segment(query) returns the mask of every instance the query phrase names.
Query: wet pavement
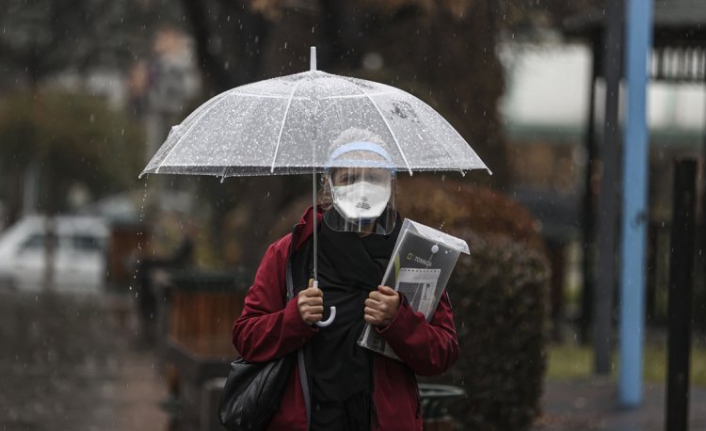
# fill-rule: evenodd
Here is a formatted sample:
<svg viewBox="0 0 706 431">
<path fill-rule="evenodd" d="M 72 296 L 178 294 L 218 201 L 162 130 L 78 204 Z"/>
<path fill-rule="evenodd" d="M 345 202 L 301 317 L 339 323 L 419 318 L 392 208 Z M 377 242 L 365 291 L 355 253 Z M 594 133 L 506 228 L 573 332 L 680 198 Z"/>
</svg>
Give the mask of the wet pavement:
<svg viewBox="0 0 706 431">
<path fill-rule="evenodd" d="M 665 403 L 666 393 L 664 385 L 644 384 L 643 401 L 639 407 L 627 409 L 620 407 L 617 382 L 593 378 L 589 381 L 550 381 L 545 383 L 545 391 L 543 399 L 543 414 L 533 431 L 573 431 L 594 430 L 617 431 L 666 431 L 665 420 Z M 706 388 L 692 388 L 690 395 L 689 418 L 691 431 L 706 431 Z"/>
<path fill-rule="evenodd" d="M 109 296 L 77 299 L 70 297 L 13 295 L 2 293 L 0 297 L 0 416 L 0 431 L 51 430 L 84 431 L 168 431 L 171 427 L 167 413 L 159 406 L 167 400 L 167 391 L 158 357 L 152 348 L 138 347 L 137 325 L 130 298 Z M 664 431 L 664 385 L 645 385 L 643 404 L 639 408 L 623 409 L 619 407 L 616 384 L 612 381 L 593 379 L 589 381 L 550 381 L 545 383 L 545 393 L 542 401 L 544 412 L 532 431 L 573 431 L 594 430 L 617 431 Z M 706 388 L 692 388 L 690 407 L 690 431 L 706 430 Z"/>
<path fill-rule="evenodd" d="M 3 293 L 0 297 L 0 407 L 0 430 L 16 431 L 35 430 L 101 431 L 106 430 L 160 431 L 168 429 L 168 417 L 158 405 L 167 397 L 156 357 L 150 350 L 136 348 L 130 298 L 101 297 L 79 298 L 48 295 L 22 295 Z"/>
</svg>

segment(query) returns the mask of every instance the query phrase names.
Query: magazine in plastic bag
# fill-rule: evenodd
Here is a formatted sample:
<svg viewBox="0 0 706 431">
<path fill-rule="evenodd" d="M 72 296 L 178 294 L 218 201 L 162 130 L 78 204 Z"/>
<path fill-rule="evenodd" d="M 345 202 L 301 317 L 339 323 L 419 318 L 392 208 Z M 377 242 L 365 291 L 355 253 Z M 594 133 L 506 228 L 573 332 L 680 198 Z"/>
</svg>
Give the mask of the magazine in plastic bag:
<svg viewBox="0 0 706 431">
<path fill-rule="evenodd" d="M 405 295 L 413 310 L 420 312 L 429 320 L 434 313 L 461 252 L 469 254 L 468 246 L 466 242 L 458 238 L 405 218 L 381 284 L 391 287 Z M 359 345 L 392 358 L 399 359 L 390 347 L 371 325 L 367 324 L 358 340 Z"/>
</svg>

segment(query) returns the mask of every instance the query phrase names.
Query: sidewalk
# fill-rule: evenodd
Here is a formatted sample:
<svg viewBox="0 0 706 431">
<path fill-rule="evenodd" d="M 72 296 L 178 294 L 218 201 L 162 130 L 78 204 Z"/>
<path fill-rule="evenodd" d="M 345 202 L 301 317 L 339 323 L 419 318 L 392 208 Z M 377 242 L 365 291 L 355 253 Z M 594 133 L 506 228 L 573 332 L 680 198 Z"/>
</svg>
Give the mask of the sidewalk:
<svg viewBox="0 0 706 431">
<path fill-rule="evenodd" d="M 46 430 L 97 431 L 166 431 L 170 429 L 169 417 L 159 406 L 167 399 L 167 391 L 156 355 L 152 350 L 136 349 L 134 324 L 130 323 L 131 298 L 95 298 L 76 301 L 65 298 L 46 298 L 30 296 L 0 295 L 0 417 L 0 431 Z M 608 380 L 593 379 L 572 381 L 546 381 L 543 399 L 543 414 L 532 431 L 665 431 L 665 389 L 663 385 L 646 385 L 644 389 L 644 403 L 638 408 L 628 410 L 619 408 L 616 383 Z M 706 388 L 692 388 L 690 407 L 690 431 L 706 431 Z"/>
<path fill-rule="evenodd" d="M 589 381 L 551 381 L 545 383 L 545 392 L 543 398 L 543 415 L 539 420 L 533 431 L 575 431 L 594 430 L 617 431 L 665 431 L 665 405 L 666 391 L 664 385 L 645 385 L 643 402 L 640 407 L 629 409 L 621 408 L 618 401 L 617 382 L 596 379 Z M 690 422 L 690 431 L 706 431 L 706 388 L 692 388 L 689 410 Z"/>
<path fill-rule="evenodd" d="M 0 431 L 45 430 L 92 431 L 167 431 L 169 424 L 168 417 L 159 406 L 168 396 L 158 368 L 157 357 L 151 350 L 136 350 L 134 330 L 120 310 L 129 310 L 132 304 L 131 298 L 93 297 L 89 298 L 49 297 L 31 295 L 3 294 L 0 298 L 0 407 Z"/>
</svg>

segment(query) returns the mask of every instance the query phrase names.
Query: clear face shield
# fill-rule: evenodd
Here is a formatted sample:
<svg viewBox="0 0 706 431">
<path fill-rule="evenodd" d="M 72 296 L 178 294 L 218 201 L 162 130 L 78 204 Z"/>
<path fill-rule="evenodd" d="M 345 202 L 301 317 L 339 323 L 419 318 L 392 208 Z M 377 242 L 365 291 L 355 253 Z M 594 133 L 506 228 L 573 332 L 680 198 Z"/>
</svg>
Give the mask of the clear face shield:
<svg viewBox="0 0 706 431">
<path fill-rule="evenodd" d="M 324 212 L 324 220 L 331 229 L 344 232 L 369 233 L 387 235 L 394 229 L 396 219 L 395 196 L 395 173 L 391 166 L 389 155 L 377 144 L 355 142 L 340 147 L 332 154 L 327 167 L 325 180 L 331 192 L 332 208 Z"/>
</svg>

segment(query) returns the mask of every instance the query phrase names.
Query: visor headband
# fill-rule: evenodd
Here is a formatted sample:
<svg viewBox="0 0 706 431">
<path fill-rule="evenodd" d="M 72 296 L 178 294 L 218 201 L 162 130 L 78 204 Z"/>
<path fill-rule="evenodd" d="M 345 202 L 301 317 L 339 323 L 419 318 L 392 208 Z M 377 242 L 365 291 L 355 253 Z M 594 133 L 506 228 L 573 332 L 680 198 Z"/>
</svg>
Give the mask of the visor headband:
<svg viewBox="0 0 706 431">
<path fill-rule="evenodd" d="M 382 157 L 391 165 L 392 163 L 392 158 L 380 145 L 368 142 L 356 141 L 358 142 L 353 142 L 342 145 L 332 152 L 329 158 L 329 162 L 333 162 L 341 156 L 347 153 L 358 151 L 365 151 L 374 153 Z"/>
</svg>

